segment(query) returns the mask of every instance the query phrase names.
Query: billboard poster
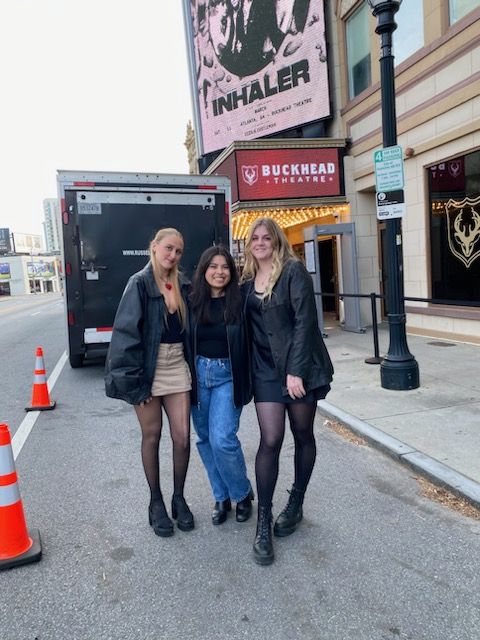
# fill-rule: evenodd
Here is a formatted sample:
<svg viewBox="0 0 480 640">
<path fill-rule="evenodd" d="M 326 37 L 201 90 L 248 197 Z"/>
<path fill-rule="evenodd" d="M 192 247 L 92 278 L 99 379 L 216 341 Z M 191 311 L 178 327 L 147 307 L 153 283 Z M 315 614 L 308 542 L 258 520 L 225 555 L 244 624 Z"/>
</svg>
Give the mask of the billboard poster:
<svg viewBox="0 0 480 640">
<path fill-rule="evenodd" d="M 52 278 L 55 274 L 55 267 L 54 262 L 45 262 L 42 261 L 38 262 L 27 262 L 27 273 L 29 278 Z"/>
<path fill-rule="evenodd" d="M 9 263 L 0 263 L 0 280 L 6 280 L 11 278 L 10 270 L 10 266 Z"/>
<path fill-rule="evenodd" d="M 193 92 L 196 111 L 196 126 L 201 155 L 225 148 L 233 141 L 246 141 L 300 126 L 330 116 L 330 108 L 325 33 L 324 2 L 319 0 L 184 0 Z"/>
<path fill-rule="evenodd" d="M 0 228 L 0 254 L 5 254 L 11 252 L 10 232 L 10 228 Z"/>
<path fill-rule="evenodd" d="M 17 253 L 38 253 L 42 251 L 43 247 L 42 240 L 41 236 L 37 235 L 16 233 L 14 235 L 15 245 L 15 249 Z"/>
</svg>

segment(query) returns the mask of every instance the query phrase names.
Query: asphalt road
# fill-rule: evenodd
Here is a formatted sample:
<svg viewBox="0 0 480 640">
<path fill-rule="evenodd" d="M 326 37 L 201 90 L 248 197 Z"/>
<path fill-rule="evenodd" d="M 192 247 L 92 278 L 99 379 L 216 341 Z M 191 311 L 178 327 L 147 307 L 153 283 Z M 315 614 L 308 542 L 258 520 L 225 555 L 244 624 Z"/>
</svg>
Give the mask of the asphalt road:
<svg viewBox="0 0 480 640">
<path fill-rule="evenodd" d="M 192 439 L 192 459 L 185 493 L 196 518 L 196 530 L 164 539 L 155 537 L 147 522 L 148 492 L 141 465 L 139 429 L 131 406 L 104 397 L 102 365 L 91 365 L 73 370 L 66 364 L 54 388 L 57 409 L 40 414 L 16 462 L 28 525 L 40 530 L 43 543 L 42 562 L 0 573 L 0 640 L 131 640 L 135 639 L 264 640 L 477 640 L 480 623 L 478 560 L 480 553 L 480 521 L 468 519 L 422 497 L 411 472 L 377 450 L 352 444 L 326 428 L 319 415 L 316 424 L 318 459 L 306 500 L 304 521 L 295 535 L 275 541 L 276 561 L 270 568 L 255 565 L 250 555 L 256 522 L 238 524 L 232 517 L 220 528 L 210 524 L 211 494 Z M 18 378 L 20 366 L 33 365 L 32 344 L 47 344 L 52 367 L 64 348 L 62 308 L 52 300 L 54 306 L 44 308 L 45 320 L 26 309 L 15 311 L 13 329 L 5 329 L 5 314 L 0 310 L 0 349 L 9 349 L 8 373 L 0 392 L 1 412 L 6 408 L 15 431 L 25 399 L 9 378 Z M 252 481 L 258 432 L 253 405 L 243 411 L 240 433 Z M 293 448 L 290 436 L 285 441 L 274 507 L 275 514 L 283 507 L 292 478 Z M 164 496 L 172 495 L 171 451 L 167 424 L 160 448 Z M 15 338 L 19 331 L 36 332 L 35 339 Z"/>
<path fill-rule="evenodd" d="M 1 378 L 0 401 L 0 421 L 9 424 L 12 435 L 25 416 L 25 407 L 30 404 L 32 390 L 36 349 L 39 345 L 43 348 L 47 377 L 66 348 L 66 336 L 63 312 L 63 297 L 57 294 L 34 295 L 9 298 L 0 297 L 0 374 Z"/>
</svg>

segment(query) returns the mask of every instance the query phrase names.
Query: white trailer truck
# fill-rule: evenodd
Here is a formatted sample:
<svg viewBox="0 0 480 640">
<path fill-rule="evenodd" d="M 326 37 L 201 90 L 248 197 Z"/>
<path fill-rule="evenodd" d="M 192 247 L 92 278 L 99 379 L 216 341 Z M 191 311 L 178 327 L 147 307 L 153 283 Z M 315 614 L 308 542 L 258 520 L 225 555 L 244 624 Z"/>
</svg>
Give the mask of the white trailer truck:
<svg viewBox="0 0 480 640">
<path fill-rule="evenodd" d="M 115 313 L 128 277 L 145 266 L 149 258 L 149 244 L 158 229 L 165 227 L 175 227 L 184 235 L 185 251 L 181 264 L 182 270 L 191 278 L 202 250 L 214 244 L 229 245 L 231 193 L 229 178 L 214 176 L 100 172 L 59 171 L 57 175 L 58 193 L 61 205 L 64 286 L 69 360 L 72 367 L 80 367 L 86 358 L 97 357 L 106 353 L 110 339 Z"/>
</svg>

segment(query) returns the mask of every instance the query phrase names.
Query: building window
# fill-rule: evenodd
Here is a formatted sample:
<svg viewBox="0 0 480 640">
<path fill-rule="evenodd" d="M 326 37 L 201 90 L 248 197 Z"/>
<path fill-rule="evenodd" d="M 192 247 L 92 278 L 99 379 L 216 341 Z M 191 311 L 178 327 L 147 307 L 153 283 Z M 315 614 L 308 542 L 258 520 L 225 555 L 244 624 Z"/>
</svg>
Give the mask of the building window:
<svg viewBox="0 0 480 640">
<path fill-rule="evenodd" d="M 366 2 L 364 2 L 360 8 L 346 21 L 346 39 L 349 93 L 349 98 L 352 99 L 364 90 L 370 85 L 371 79 L 370 45 L 369 28 L 369 23 L 370 13 Z"/>
<path fill-rule="evenodd" d="M 457 21 L 471 11 L 476 8 L 480 7 L 480 0 L 449 0 L 449 5 L 450 25 Z"/>
<path fill-rule="evenodd" d="M 418 0 L 403 0 L 403 1 L 398 11 L 395 15 L 395 20 L 397 24 L 397 28 L 393 35 L 395 63 L 397 65 L 424 46 L 424 20 L 423 3 Z"/>
<path fill-rule="evenodd" d="M 480 150 L 473 153 L 455 158 L 430 167 L 428 171 L 430 202 L 430 229 L 432 297 L 443 301 L 447 304 L 463 304 L 468 306 L 471 301 L 480 302 Z"/>
</svg>

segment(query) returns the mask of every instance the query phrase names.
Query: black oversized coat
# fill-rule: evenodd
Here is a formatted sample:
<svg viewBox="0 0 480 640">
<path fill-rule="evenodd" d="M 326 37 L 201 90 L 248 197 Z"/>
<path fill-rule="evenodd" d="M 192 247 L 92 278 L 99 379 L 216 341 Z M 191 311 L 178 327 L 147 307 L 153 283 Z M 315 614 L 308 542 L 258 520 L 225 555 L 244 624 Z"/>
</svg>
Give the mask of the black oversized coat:
<svg viewBox="0 0 480 640">
<path fill-rule="evenodd" d="M 333 367 L 319 328 L 312 279 L 301 262 L 294 259 L 287 261 L 278 280 L 274 285 L 271 298 L 262 304 L 262 313 L 269 344 L 277 372 L 282 385 L 282 392 L 286 394 L 286 374 L 294 375 L 302 378 L 306 391 L 329 384 L 333 377 Z M 245 303 L 254 286 L 254 280 L 249 280 L 242 285 Z"/>
<path fill-rule="evenodd" d="M 130 277 L 119 304 L 114 322 L 112 337 L 107 355 L 105 369 L 105 387 L 107 396 L 120 399 L 132 404 L 138 404 L 150 397 L 159 347 L 164 329 L 165 302 L 155 282 L 151 262 L 145 268 Z M 186 302 L 190 283 L 180 274 L 180 283 L 182 296 Z"/>
</svg>

